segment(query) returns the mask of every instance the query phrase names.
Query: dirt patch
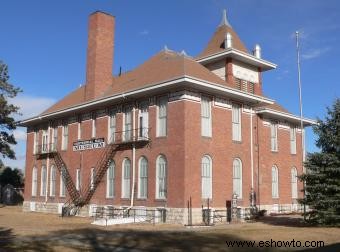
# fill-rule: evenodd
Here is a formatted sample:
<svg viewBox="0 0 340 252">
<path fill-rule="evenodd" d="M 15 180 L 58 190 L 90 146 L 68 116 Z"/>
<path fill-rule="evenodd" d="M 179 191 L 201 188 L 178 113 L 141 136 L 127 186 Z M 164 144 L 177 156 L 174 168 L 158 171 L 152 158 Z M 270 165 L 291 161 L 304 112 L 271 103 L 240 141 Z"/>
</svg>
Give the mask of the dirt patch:
<svg viewBox="0 0 340 252">
<path fill-rule="evenodd" d="M 95 226 L 90 224 L 93 219 L 80 217 L 64 218 L 50 214 L 23 212 L 21 207 L 2 207 L 0 211 L 0 251 L 77 251 L 81 250 L 88 251 L 236 251 L 275 251 L 279 250 L 273 247 L 259 248 L 259 241 L 299 241 L 304 245 L 306 241 L 323 241 L 326 247 L 313 250 L 316 251 L 340 251 L 340 230 L 336 228 L 313 227 L 305 226 L 299 216 L 284 216 L 266 217 L 255 223 L 227 224 L 204 228 L 187 228 L 181 225 L 149 224 L 123 225 L 104 227 Z M 236 242 L 255 241 L 255 247 L 250 249 L 247 245 L 237 248 L 237 244 L 233 247 L 228 247 L 226 241 Z M 304 251 L 311 251 L 304 248 L 290 247 L 290 250 L 302 249 Z"/>
</svg>

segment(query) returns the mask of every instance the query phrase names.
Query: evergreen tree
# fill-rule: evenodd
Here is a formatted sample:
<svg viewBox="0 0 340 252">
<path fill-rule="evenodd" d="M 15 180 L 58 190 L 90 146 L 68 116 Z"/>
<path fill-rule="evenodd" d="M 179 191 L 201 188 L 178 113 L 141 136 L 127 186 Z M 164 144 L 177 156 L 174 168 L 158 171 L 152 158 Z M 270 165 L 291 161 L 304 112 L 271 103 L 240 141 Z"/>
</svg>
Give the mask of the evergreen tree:
<svg viewBox="0 0 340 252">
<path fill-rule="evenodd" d="M 17 144 L 13 134 L 13 130 L 16 129 L 16 124 L 14 119 L 12 116 L 17 113 L 18 114 L 19 107 L 13 105 L 8 102 L 8 98 L 14 98 L 21 90 L 8 82 L 9 78 L 7 65 L 0 60 L 0 166 L 4 166 L 2 162 L 1 157 L 3 158 L 7 157 L 11 159 L 15 159 L 15 154 L 11 146 L 12 145 Z"/>
<path fill-rule="evenodd" d="M 313 127 L 314 132 L 319 136 L 315 144 L 321 149 L 321 153 L 316 153 L 308 154 L 306 164 L 305 162 L 306 174 L 299 177 L 305 183 L 306 195 L 300 202 L 309 206 L 311 211 L 306 213 L 309 221 L 320 224 L 329 225 L 340 225 L 340 100 L 338 97 L 331 108 L 327 108 L 327 116 L 323 121 L 319 119 L 317 125 Z"/>
<path fill-rule="evenodd" d="M 16 168 L 12 169 L 10 167 L 6 167 L 0 174 L 0 185 L 4 186 L 8 184 L 10 184 L 14 187 L 21 188 L 19 187 L 23 187 L 24 183 L 24 177 L 22 171 Z"/>
</svg>

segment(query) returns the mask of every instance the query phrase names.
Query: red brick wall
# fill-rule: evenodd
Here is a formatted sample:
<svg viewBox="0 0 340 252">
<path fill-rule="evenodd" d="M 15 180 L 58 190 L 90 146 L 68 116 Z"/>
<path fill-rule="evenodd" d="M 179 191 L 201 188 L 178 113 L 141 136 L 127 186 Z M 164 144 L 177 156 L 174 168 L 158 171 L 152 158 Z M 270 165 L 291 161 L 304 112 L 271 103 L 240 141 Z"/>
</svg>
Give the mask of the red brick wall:
<svg viewBox="0 0 340 252">
<path fill-rule="evenodd" d="M 250 124 L 250 113 L 242 112 L 242 142 L 236 142 L 232 141 L 231 109 L 212 106 L 212 138 L 201 137 L 201 108 L 199 102 L 187 101 L 176 101 L 168 103 L 167 137 L 156 137 L 156 113 L 157 107 L 154 105 L 149 107 L 149 122 L 151 143 L 149 147 L 136 150 L 136 172 L 135 205 L 150 206 L 185 207 L 188 199 L 192 197 L 193 208 L 208 204 L 201 199 L 201 159 L 206 154 L 212 158 L 213 184 L 213 197 L 210 203 L 213 207 L 223 207 L 226 200 L 231 200 L 232 192 L 232 168 L 234 157 L 242 160 L 243 188 L 243 198 L 239 201 L 240 205 L 249 206 L 249 195 L 251 188 Z M 300 133 L 297 133 L 297 155 L 290 155 L 289 130 L 278 128 L 278 153 L 273 153 L 270 149 L 270 127 L 264 126 L 261 118 L 254 114 L 253 119 L 254 161 L 254 184 L 257 195 L 257 204 L 292 204 L 291 193 L 291 183 L 290 172 L 294 165 L 298 170 L 298 174 L 302 173 L 300 152 L 301 148 Z M 58 127 L 58 148 L 74 181 L 76 176 L 76 169 L 81 167 L 82 183 L 83 188 L 89 185 L 91 167 L 95 167 L 103 149 L 80 151 L 72 151 L 72 143 L 77 141 L 78 132 L 78 123 L 69 124 L 69 132 L 68 149 L 61 152 L 62 127 Z M 106 174 L 93 197 L 90 203 L 97 204 L 129 205 L 131 200 L 121 199 L 122 163 L 125 157 L 132 161 L 132 150 L 126 150 L 115 153 L 114 160 L 116 165 L 115 174 L 115 198 L 106 200 Z M 45 197 L 32 198 L 31 193 L 32 169 L 35 164 L 38 169 L 38 195 L 40 195 L 40 184 L 41 166 L 46 163 L 46 159 L 37 160 L 33 153 L 33 133 L 29 133 L 27 139 L 25 201 L 45 201 Z M 168 167 L 168 195 L 167 200 L 155 200 L 156 160 L 161 153 L 166 156 Z M 138 159 L 143 156 L 148 159 L 148 199 L 137 199 L 138 177 Z M 274 164 L 279 168 L 279 199 L 272 199 L 271 192 L 271 169 Z M 97 119 L 96 138 L 103 137 L 107 140 L 108 130 L 108 115 Z M 92 121 L 88 120 L 81 123 L 82 131 L 82 140 L 91 139 Z M 66 200 L 59 198 L 60 177 L 58 172 L 56 184 L 56 198 L 47 197 L 49 202 L 62 202 Z M 122 131 L 123 113 L 117 113 L 117 131 Z M 135 116 L 137 128 L 138 111 L 136 110 Z M 131 166 L 131 184 L 132 182 L 132 164 Z M 300 190 L 303 185 L 299 184 Z M 54 164 L 52 159 L 50 165 Z"/>
</svg>

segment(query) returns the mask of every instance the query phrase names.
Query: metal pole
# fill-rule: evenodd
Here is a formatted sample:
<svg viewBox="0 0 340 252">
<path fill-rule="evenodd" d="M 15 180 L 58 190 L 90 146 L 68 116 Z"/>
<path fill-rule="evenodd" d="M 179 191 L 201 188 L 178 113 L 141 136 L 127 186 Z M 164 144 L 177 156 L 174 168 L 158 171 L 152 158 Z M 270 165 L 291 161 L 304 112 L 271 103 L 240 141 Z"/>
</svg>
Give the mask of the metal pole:
<svg viewBox="0 0 340 252">
<path fill-rule="evenodd" d="M 304 160 L 305 162 L 305 147 L 304 138 L 303 119 L 303 113 L 302 94 L 301 77 L 300 60 L 300 56 L 299 37 L 299 33 L 300 32 L 296 31 L 296 39 L 297 59 L 298 76 L 299 96 L 300 116 L 301 137 L 302 155 L 302 163 L 303 173 L 305 173 Z M 304 210 L 303 208 L 304 214 L 304 220 L 306 220 L 306 215 L 305 217 L 306 211 L 306 205 L 304 202 Z M 303 191 L 304 195 L 303 196 L 305 200 L 305 193 L 306 195 L 305 187 L 305 183 L 303 183 Z"/>
</svg>

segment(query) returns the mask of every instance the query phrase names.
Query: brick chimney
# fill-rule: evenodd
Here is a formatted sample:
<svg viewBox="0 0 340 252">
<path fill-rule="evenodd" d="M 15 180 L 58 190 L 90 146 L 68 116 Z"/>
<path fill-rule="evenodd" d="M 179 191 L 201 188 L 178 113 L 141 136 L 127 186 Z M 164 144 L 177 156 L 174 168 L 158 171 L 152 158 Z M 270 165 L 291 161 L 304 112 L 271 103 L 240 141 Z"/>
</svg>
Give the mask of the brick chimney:
<svg viewBox="0 0 340 252">
<path fill-rule="evenodd" d="M 114 45 L 114 34 L 115 18 L 111 15 L 98 11 L 96 11 L 90 15 L 89 19 L 88 34 L 87 63 L 86 70 L 86 77 L 85 96 L 86 100 L 91 100 L 100 97 L 107 88 L 108 86 L 112 84 L 112 76 Z"/>
</svg>

